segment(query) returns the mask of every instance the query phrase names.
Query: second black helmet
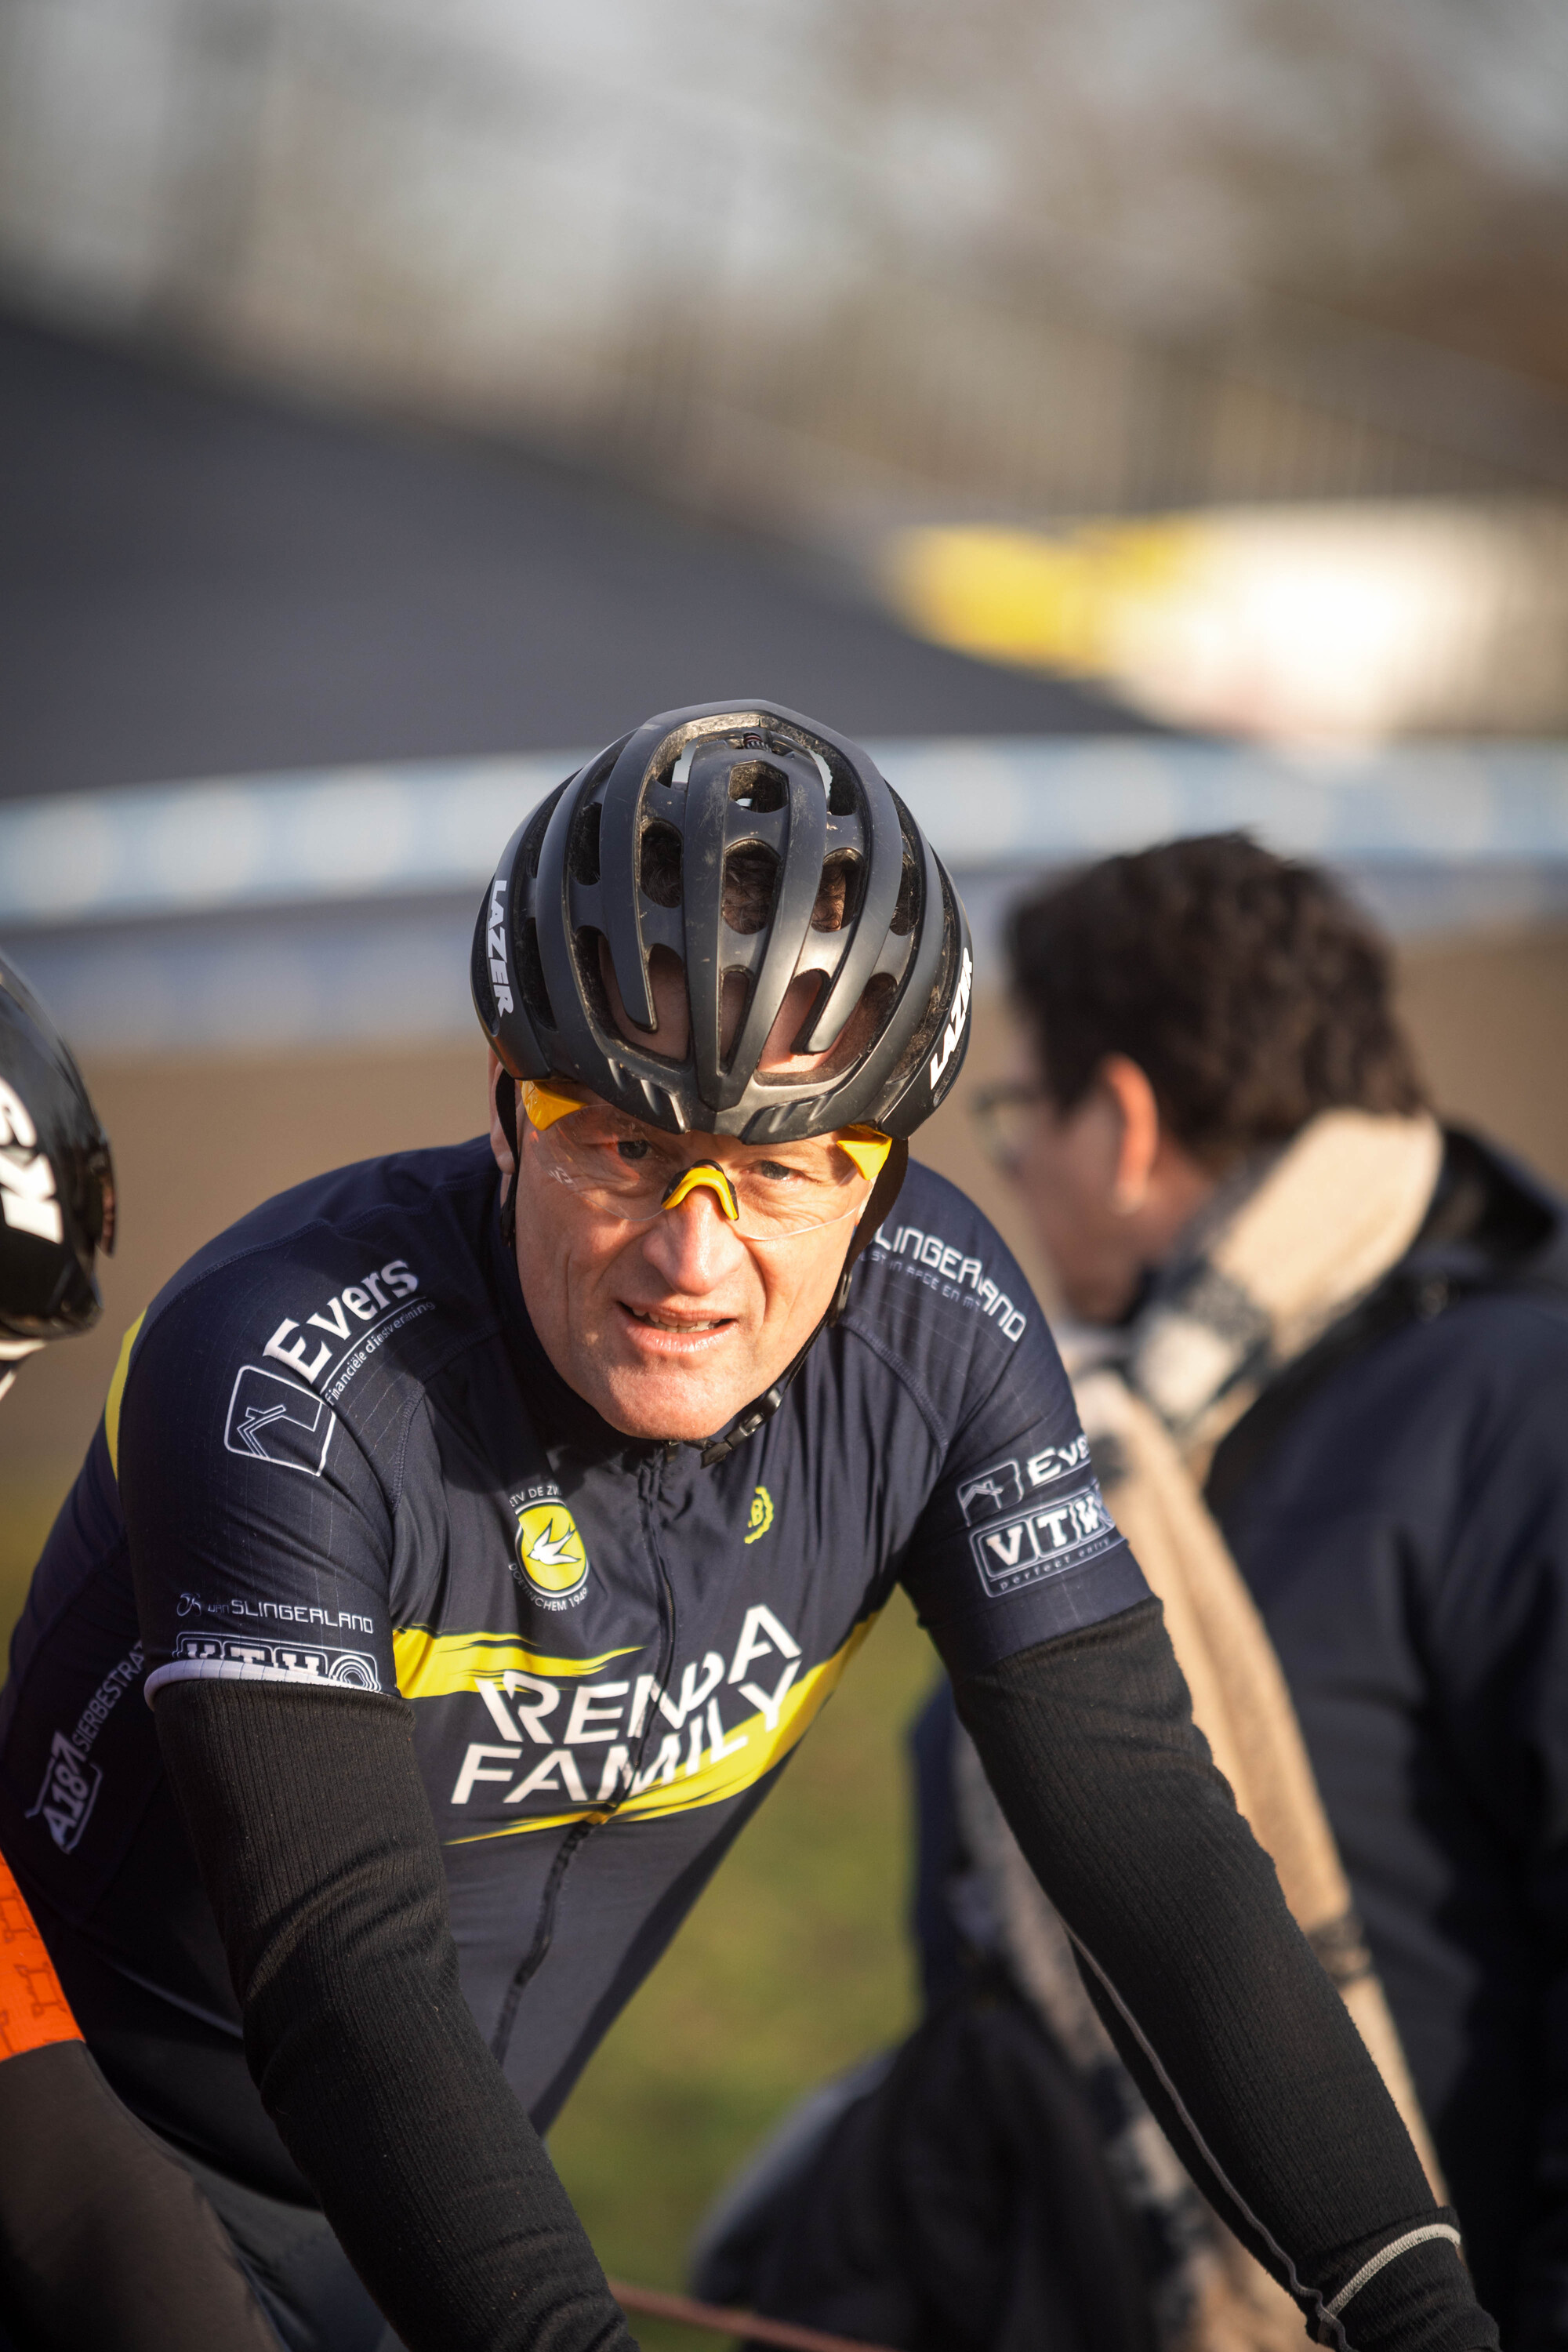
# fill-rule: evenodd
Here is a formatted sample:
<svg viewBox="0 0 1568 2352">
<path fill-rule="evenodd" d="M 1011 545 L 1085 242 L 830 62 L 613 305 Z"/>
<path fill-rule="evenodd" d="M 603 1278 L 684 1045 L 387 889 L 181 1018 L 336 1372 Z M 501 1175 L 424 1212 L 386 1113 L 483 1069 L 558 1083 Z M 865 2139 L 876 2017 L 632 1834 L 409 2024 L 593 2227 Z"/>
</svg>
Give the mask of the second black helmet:
<svg viewBox="0 0 1568 2352">
<path fill-rule="evenodd" d="M 102 1309 L 94 1270 L 96 1252 L 112 1248 L 114 1211 L 113 1178 L 108 1142 L 72 1057 L 45 1011 L 14 970 L 0 958 L 0 1355 L 90 1328 Z"/>
</svg>

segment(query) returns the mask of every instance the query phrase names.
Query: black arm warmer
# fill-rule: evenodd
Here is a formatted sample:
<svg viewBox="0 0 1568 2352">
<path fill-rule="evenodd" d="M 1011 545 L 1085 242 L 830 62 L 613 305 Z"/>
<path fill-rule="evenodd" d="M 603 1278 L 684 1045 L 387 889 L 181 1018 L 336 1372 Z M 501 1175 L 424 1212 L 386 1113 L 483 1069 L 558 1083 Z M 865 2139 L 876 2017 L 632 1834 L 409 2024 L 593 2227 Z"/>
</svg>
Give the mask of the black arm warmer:
<svg viewBox="0 0 1568 2352">
<path fill-rule="evenodd" d="M 0 2064 L 0 2331 L 10 2328 L 25 2352 L 77 2352 L 89 2344 L 103 2352 L 279 2352 L 279 2339 L 253 2296 L 229 2240 L 191 2174 L 120 2104 L 80 2041 L 69 2041 L 29 2052 Z"/>
<path fill-rule="evenodd" d="M 1047 1643 L 984 1671 L 954 1676 L 956 1703 L 1016 1837 L 1080 1948 L 1086 1981 L 1123 2056 L 1194 2176 L 1261 2261 L 1296 2294 L 1318 2341 L 1377 2352 L 1476 2352 L 1499 2341 L 1449 2239 L 1430 2240 L 1397 2255 L 1353 2294 L 1338 2322 L 1324 2310 L 1373 2257 L 1406 2233 L 1455 2217 L 1435 2206 L 1413 2147 L 1344 2007 L 1287 1910 L 1272 1864 L 1255 1842 L 1197 1730 L 1157 1601 L 1150 1601 L 1100 1625 Z"/>
<path fill-rule="evenodd" d="M 243 2015 L 247 2057 L 265 2105 L 368 2289 L 410 2352 L 635 2352 L 587 2239 L 530 2121 L 484 2044 L 460 1989 L 439 1849 L 412 1749 L 413 1710 L 400 1700 L 369 1694 L 192 1680 L 169 1685 L 156 1701 L 158 1737 L 224 1939 Z"/>
</svg>

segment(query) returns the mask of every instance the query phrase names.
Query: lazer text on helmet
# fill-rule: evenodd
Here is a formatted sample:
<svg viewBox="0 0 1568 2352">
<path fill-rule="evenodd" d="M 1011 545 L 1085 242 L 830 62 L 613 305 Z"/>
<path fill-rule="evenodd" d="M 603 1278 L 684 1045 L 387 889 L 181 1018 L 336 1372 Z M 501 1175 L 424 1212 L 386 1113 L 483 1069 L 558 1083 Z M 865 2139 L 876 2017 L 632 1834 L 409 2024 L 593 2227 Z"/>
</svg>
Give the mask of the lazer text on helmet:
<svg viewBox="0 0 1568 2352">
<path fill-rule="evenodd" d="M 952 1013 L 946 1026 L 939 1051 L 931 1055 L 930 1066 L 930 1084 L 934 1092 L 963 1035 L 969 1013 L 972 990 L 973 966 L 969 950 L 965 949 Z"/>
</svg>

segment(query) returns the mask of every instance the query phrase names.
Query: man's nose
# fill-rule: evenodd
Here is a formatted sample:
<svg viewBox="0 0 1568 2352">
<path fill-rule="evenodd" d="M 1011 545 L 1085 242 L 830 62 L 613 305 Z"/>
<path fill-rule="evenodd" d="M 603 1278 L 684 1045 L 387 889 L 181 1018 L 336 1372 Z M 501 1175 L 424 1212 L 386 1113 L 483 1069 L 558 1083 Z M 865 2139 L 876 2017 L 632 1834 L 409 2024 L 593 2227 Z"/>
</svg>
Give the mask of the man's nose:
<svg viewBox="0 0 1568 2352">
<path fill-rule="evenodd" d="M 683 1200 L 654 1219 L 643 1244 L 646 1255 L 671 1289 L 697 1295 L 712 1286 L 731 1272 L 745 1251 L 732 1222 L 725 1219 L 715 1193 L 705 1185 L 694 1188 Z"/>
</svg>

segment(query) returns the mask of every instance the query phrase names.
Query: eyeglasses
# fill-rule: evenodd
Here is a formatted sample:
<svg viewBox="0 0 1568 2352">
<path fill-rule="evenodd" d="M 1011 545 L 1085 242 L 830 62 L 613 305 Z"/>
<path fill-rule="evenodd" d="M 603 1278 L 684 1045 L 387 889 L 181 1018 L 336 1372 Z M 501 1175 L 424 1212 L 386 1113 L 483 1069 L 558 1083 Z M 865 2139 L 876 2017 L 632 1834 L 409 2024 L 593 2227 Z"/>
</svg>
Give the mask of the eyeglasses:
<svg viewBox="0 0 1568 2352">
<path fill-rule="evenodd" d="M 982 1091 L 973 1101 L 972 1111 L 986 1154 L 1004 1173 L 1016 1174 L 1041 1107 L 1050 1099 L 1043 1087 L 1024 1082 L 998 1084 Z"/>
<path fill-rule="evenodd" d="M 628 1223 L 647 1223 L 703 1187 L 713 1194 L 720 1214 L 750 1242 L 782 1240 L 859 1216 L 866 1204 L 865 1185 L 876 1180 L 891 1147 L 890 1138 L 864 1126 L 773 1148 L 768 1156 L 740 1164 L 685 1159 L 678 1136 L 668 1136 L 597 1102 L 584 1102 L 553 1087 L 525 1082 L 518 1089 L 532 1131 L 530 1148 L 542 1172 L 575 1192 L 597 1213 Z"/>
</svg>

